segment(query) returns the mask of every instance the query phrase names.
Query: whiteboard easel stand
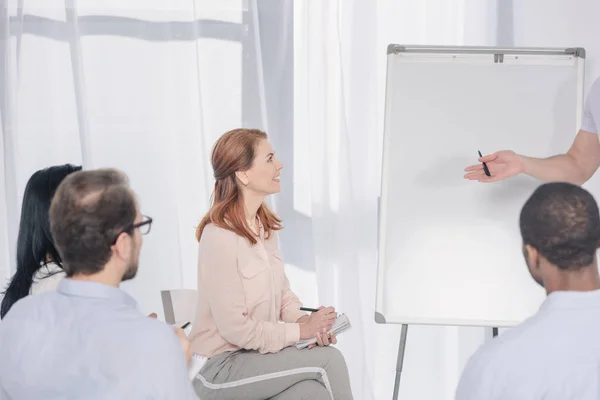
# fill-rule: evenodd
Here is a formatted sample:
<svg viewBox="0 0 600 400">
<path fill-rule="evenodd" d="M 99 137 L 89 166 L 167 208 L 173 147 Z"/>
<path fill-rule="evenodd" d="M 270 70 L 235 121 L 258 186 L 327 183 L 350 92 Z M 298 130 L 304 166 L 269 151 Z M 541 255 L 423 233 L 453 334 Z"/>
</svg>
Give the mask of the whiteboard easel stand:
<svg viewBox="0 0 600 400">
<path fill-rule="evenodd" d="M 402 323 L 401 328 L 401 332 L 398 351 L 396 368 L 395 381 L 393 395 L 393 400 L 397 400 L 398 399 L 400 383 L 405 351 L 407 335 L 408 325 Z M 498 327 L 492 327 L 492 338 L 498 337 Z"/>
<path fill-rule="evenodd" d="M 401 53 L 422 53 L 430 55 L 433 53 L 453 56 L 457 54 L 488 54 L 493 57 L 493 63 L 503 64 L 505 60 L 505 55 L 518 59 L 520 55 L 532 55 L 569 56 L 582 59 L 586 58 L 585 48 L 511 48 L 464 46 L 460 47 L 448 46 L 407 46 L 395 44 L 390 44 L 387 49 L 388 60 L 387 69 L 387 84 L 389 80 L 391 61 L 390 55 L 397 55 Z M 380 239 L 384 230 L 385 220 L 379 212 L 385 208 L 386 187 L 385 180 L 387 173 L 387 166 L 388 150 L 385 145 L 389 131 L 389 116 L 392 112 L 391 105 L 392 94 L 386 87 L 386 97 L 383 164 L 382 175 L 382 192 L 378 206 L 378 214 L 379 228 L 377 234 L 377 240 L 379 244 L 379 252 L 381 253 L 382 247 Z M 393 396 L 394 400 L 398 398 L 400 382 L 403 366 L 408 327 L 406 321 L 396 321 L 391 323 L 401 323 L 401 332 L 397 358 L 395 382 Z M 583 112 L 584 86 L 584 62 L 576 62 L 576 67 L 578 71 L 577 78 L 577 121 L 581 120 Z M 378 260 L 378 281 L 377 290 L 378 294 L 376 303 L 375 322 L 379 324 L 388 324 L 384 315 L 377 310 L 382 301 L 380 290 L 384 283 L 381 267 Z M 498 336 L 498 327 L 490 327 L 489 325 L 485 328 L 486 332 L 485 339 L 493 339 Z"/>
<path fill-rule="evenodd" d="M 398 352 L 396 370 L 395 382 L 394 386 L 393 399 L 395 400 L 398 398 L 400 381 L 402 369 L 404 357 L 406 342 L 408 325 L 403 324 L 401 327 L 401 333 Z"/>
</svg>

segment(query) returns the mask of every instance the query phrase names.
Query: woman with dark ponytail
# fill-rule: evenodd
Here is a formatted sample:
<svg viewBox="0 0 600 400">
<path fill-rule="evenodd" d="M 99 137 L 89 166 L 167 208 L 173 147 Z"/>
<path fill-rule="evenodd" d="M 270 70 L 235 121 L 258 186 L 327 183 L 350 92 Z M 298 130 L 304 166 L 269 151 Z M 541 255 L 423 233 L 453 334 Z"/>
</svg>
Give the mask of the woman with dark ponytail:
<svg viewBox="0 0 600 400">
<path fill-rule="evenodd" d="M 35 294 L 54 290 L 64 275 L 60 257 L 54 245 L 51 233 L 48 213 L 52 198 L 57 188 L 64 178 L 71 173 L 81 170 L 81 166 L 65 165 L 54 166 L 35 172 L 28 181 L 23 198 L 17 244 L 17 268 L 4 294 L 0 309 L 0 318 L 4 318 L 12 306 L 20 299 L 30 294 Z"/>
</svg>

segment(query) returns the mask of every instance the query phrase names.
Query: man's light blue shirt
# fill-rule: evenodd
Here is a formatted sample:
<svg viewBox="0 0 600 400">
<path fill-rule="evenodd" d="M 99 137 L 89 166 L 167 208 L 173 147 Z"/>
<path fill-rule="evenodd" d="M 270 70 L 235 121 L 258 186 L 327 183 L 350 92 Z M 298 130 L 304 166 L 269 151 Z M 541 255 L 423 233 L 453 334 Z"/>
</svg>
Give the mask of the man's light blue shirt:
<svg viewBox="0 0 600 400">
<path fill-rule="evenodd" d="M 465 368 L 456 392 L 456 400 L 596 400 L 600 399 L 600 290 L 586 292 L 566 291 L 552 292 L 546 299 L 537 313 L 518 326 L 509 330 L 487 344 L 483 345 L 470 359 Z"/>
<path fill-rule="evenodd" d="M 145 316 L 139 309 L 135 300 L 118 288 L 91 282 L 63 279 L 55 292 L 29 296 L 16 303 L 0 323 L 0 399 L 7 400 L 128 399 L 197 399 L 188 375 L 184 354 L 179 340 L 170 326 Z"/>
</svg>

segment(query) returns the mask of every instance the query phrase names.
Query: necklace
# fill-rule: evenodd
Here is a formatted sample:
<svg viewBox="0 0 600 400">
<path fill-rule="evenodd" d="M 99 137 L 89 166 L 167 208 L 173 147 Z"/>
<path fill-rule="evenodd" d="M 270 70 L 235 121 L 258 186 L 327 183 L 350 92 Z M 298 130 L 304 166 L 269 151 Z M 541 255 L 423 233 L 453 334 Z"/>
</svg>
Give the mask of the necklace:
<svg viewBox="0 0 600 400">
<path fill-rule="evenodd" d="M 256 219 L 255 217 L 253 220 L 246 219 L 247 222 L 250 228 L 253 232 L 255 234 L 257 234 L 257 230 L 255 225 Z"/>
</svg>

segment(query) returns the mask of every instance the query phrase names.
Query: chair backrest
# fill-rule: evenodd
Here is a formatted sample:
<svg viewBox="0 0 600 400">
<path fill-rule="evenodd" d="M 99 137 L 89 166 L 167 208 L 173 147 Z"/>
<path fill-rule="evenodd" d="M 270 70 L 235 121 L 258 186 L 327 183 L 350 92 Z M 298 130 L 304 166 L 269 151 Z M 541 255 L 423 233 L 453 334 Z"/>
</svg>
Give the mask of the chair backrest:
<svg viewBox="0 0 600 400">
<path fill-rule="evenodd" d="M 197 291 L 192 289 L 173 289 L 171 290 L 165 290 L 161 291 L 161 295 L 166 323 L 173 325 L 173 324 L 182 325 L 187 322 L 194 322 L 195 310 L 197 302 Z"/>
</svg>

